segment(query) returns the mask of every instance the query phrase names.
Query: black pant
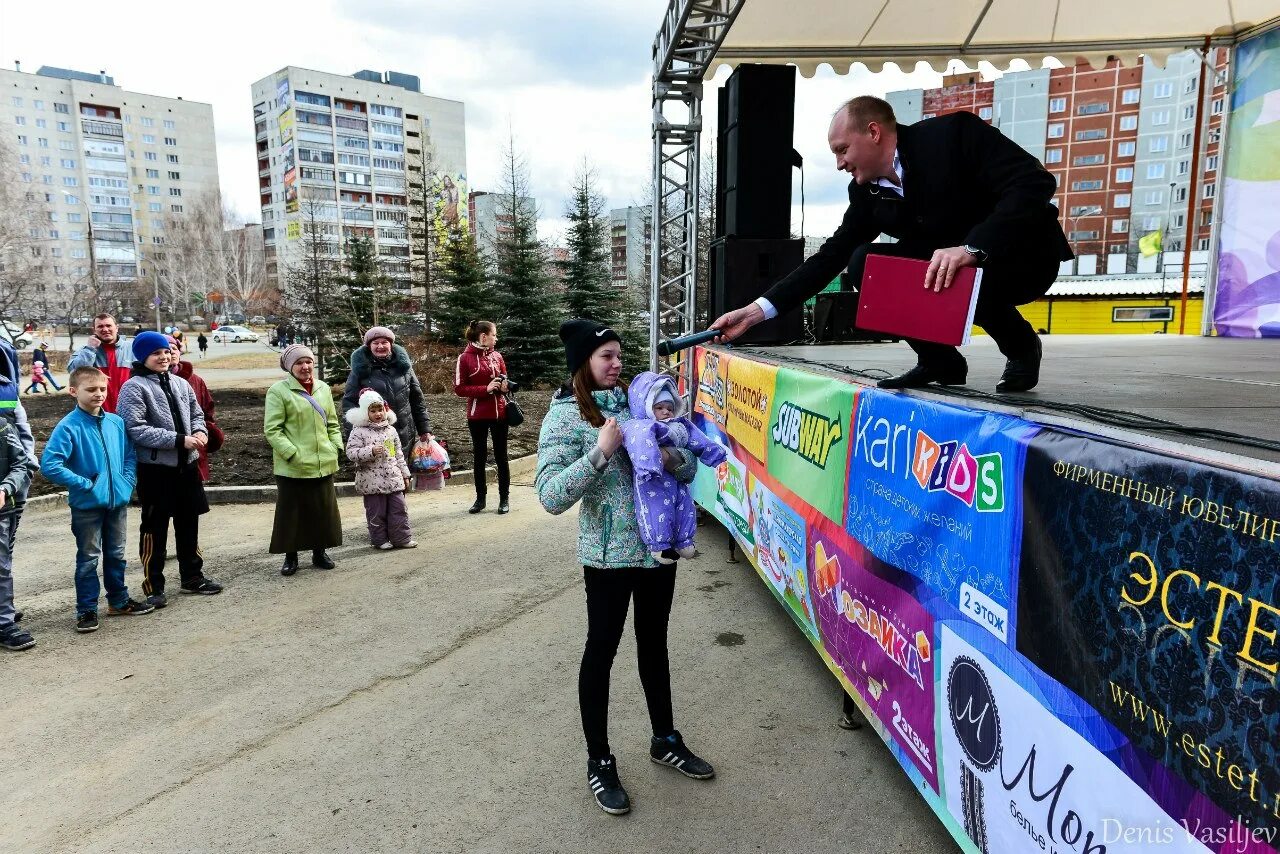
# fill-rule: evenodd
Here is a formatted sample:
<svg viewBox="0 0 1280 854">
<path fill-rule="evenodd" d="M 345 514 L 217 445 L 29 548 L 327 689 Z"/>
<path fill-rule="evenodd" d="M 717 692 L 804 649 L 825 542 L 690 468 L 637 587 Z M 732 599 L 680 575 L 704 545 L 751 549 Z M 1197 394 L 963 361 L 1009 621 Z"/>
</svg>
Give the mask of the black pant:
<svg viewBox="0 0 1280 854">
<path fill-rule="evenodd" d="M 137 465 L 137 495 L 141 506 L 140 533 L 140 559 L 144 569 L 143 591 L 146 596 L 165 592 L 164 566 L 166 561 L 168 530 L 171 519 L 174 530 L 181 583 L 185 586 L 199 583 L 203 577 L 203 559 L 199 544 L 199 514 L 207 510 L 198 472 L 193 465 L 181 470 L 159 465 Z"/>
<path fill-rule="evenodd" d="M 667 644 L 667 628 L 674 595 L 676 565 L 652 568 L 631 568 L 619 569 L 584 567 L 588 623 L 587 637 L 579 675 L 579 697 L 583 729 L 590 758 L 599 760 L 611 753 L 607 735 L 610 671 L 624 628 L 630 599 L 635 599 L 634 625 L 639 674 L 644 691 L 654 736 L 664 737 L 674 732 Z"/>
<path fill-rule="evenodd" d="M 990 335 L 1007 358 L 1023 358 L 1035 353 L 1037 341 L 1035 330 L 1019 313 L 1016 307 L 1044 297 L 1056 278 L 1060 263 L 1055 253 L 1042 251 L 992 260 L 984 265 L 974 322 Z M 867 254 L 930 260 L 935 250 L 908 242 L 891 244 L 864 244 L 855 251 L 848 268 L 854 282 L 861 283 Z M 921 364 L 943 368 L 964 366 L 964 360 L 955 347 L 936 343 L 907 339 Z"/>
<path fill-rule="evenodd" d="M 474 481 L 477 498 L 485 498 L 487 489 L 486 481 L 487 435 L 492 432 L 494 458 L 498 472 L 498 485 L 500 500 L 507 500 L 509 495 L 510 477 L 507 446 L 508 440 L 509 426 L 505 421 L 490 419 L 468 421 L 473 445 L 474 469 Z"/>
</svg>

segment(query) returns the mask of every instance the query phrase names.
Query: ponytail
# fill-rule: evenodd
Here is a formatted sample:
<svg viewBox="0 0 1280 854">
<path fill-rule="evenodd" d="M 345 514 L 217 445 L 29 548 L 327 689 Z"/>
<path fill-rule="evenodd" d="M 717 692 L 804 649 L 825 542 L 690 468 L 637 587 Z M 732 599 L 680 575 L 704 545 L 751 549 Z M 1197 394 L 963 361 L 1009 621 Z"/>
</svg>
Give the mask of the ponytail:
<svg viewBox="0 0 1280 854">
<path fill-rule="evenodd" d="M 466 340 L 471 343 L 478 343 L 479 339 L 482 334 L 492 334 L 496 329 L 495 325 L 490 321 L 478 320 L 472 320 L 469 324 L 466 330 L 465 335 Z"/>
</svg>

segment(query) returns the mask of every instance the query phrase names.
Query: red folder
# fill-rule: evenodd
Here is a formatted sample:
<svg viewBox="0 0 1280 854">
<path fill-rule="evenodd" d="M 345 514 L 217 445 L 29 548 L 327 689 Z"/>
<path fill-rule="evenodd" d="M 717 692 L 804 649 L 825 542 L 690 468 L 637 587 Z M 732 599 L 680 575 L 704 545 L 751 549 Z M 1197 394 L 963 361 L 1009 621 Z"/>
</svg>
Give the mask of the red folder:
<svg viewBox="0 0 1280 854">
<path fill-rule="evenodd" d="M 855 324 L 858 328 L 926 341 L 958 346 L 969 342 L 982 274 L 981 268 L 967 267 L 957 272 L 950 287 L 939 292 L 923 287 L 929 261 L 870 254 L 866 259 Z"/>
</svg>

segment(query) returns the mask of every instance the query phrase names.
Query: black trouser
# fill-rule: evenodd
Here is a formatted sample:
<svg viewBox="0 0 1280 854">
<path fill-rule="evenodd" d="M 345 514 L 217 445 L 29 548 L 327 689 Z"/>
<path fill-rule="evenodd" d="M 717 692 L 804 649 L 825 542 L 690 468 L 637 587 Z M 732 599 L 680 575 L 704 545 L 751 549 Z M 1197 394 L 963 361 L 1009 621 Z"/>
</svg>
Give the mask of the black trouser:
<svg viewBox="0 0 1280 854">
<path fill-rule="evenodd" d="M 477 498 L 485 498 L 487 489 L 486 480 L 487 436 L 491 431 L 493 440 L 493 453 L 498 473 L 498 485 L 500 500 L 507 500 L 509 495 L 510 477 L 507 445 L 508 441 L 509 425 L 503 420 L 469 420 L 469 427 L 473 444 L 474 472 L 474 481 Z"/>
<path fill-rule="evenodd" d="M 139 528 L 140 540 L 140 557 L 144 572 L 143 591 L 146 596 L 165 592 L 164 566 L 166 561 L 168 530 L 171 519 L 173 524 L 181 583 L 185 585 L 197 584 L 203 577 L 203 559 L 199 544 L 199 513 L 181 492 L 190 488 L 192 478 L 196 489 L 200 487 L 198 472 L 193 465 L 181 471 L 158 465 L 137 465 L 137 495 L 142 508 Z"/>
<path fill-rule="evenodd" d="M 674 596 L 676 564 L 652 568 L 608 568 L 584 567 L 588 623 L 587 637 L 579 675 L 579 698 L 583 728 L 590 758 L 599 760 L 611 753 L 607 735 L 610 671 L 624 628 L 630 599 L 635 599 L 634 625 L 639 674 L 644 691 L 654 736 L 664 737 L 674 732 L 667 644 L 668 622 Z"/>
<path fill-rule="evenodd" d="M 1035 354 L 1037 341 L 1035 330 L 1018 311 L 1016 306 L 1032 302 L 1044 296 L 1056 279 L 1060 263 L 1055 253 L 1042 251 L 994 259 L 984 264 L 974 322 L 990 335 L 1006 358 L 1017 359 Z M 866 256 L 870 254 L 930 260 L 935 250 L 909 241 L 891 244 L 865 244 L 853 253 L 848 269 L 854 282 L 861 283 Z M 931 342 L 906 339 L 922 364 L 941 368 L 964 367 L 964 359 L 955 347 Z"/>
</svg>

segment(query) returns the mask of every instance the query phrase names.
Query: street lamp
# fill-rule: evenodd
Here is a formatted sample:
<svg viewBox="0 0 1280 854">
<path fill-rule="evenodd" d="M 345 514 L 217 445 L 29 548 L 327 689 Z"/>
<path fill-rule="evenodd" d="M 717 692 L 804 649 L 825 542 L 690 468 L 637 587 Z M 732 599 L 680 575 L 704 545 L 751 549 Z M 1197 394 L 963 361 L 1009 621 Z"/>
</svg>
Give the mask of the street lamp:
<svg viewBox="0 0 1280 854">
<path fill-rule="evenodd" d="M 1176 185 L 1175 181 L 1169 182 L 1169 197 L 1167 205 L 1166 216 L 1162 229 L 1160 255 L 1162 278 L 1162 285 L 1161 294 L 1164 299 L 1167 265 L 1167 238 L 1171 224 L 1171 213 Z"/>
</svg>

